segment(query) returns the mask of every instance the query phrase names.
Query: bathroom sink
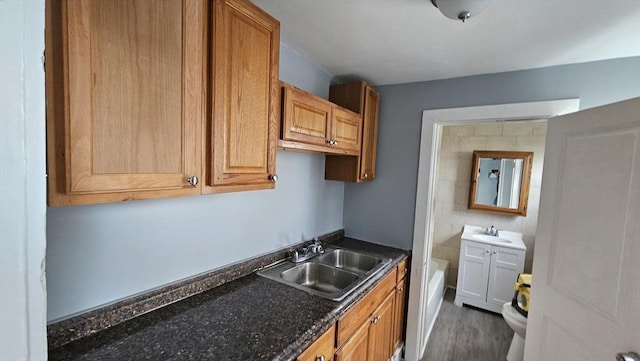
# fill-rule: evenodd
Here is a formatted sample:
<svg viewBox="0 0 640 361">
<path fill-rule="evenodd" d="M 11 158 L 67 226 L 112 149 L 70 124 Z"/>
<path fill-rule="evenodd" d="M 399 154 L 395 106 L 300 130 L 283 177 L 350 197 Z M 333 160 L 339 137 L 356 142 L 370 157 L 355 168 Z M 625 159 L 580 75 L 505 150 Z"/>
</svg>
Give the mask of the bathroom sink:
<svg viewBox="0 0 640 361">
<path fill-rule="evenodd" d="M 349 250 L 341 249 L 336 249 L 333 251 L 318 257 L 317 262 L 339 268 L 340 269 L 344 269 L 355 272 L 361 273 L 365 273 L 370 271 L 383 261 L 381 258 Z"/>
<path fill-rule="evenodd" d="M 325 253 L 305 261 L 297 263 L 286 260 L 282 261 L 257 272 L 258 275 L 330 300 L 340 301 L 384 268 L 391 260 L 355 251 L 338 248 L 327 248 Z"/>
<path fill-rule="evenodd" d="M 474 234 L 472 237 L 477 239 L 481 241 L 488 242 L 508 243 L 512 243 L 512 241 L 508 239 L 502 238 L 495 236 L 480 234 Z"/>
<path fill-rule="evenodd" d="M 495 231 L 499 235 L 495 236 L 487 234 L 487 230 L 494 227 L 484 227 L 468 225 L 465 225 L 461 238 L 462 240 L 474 241 L 501 247 L 522 250 L 526 250 L 526 246 L 524 243 L 522 233 L 500 229 Z"/>
</svg>

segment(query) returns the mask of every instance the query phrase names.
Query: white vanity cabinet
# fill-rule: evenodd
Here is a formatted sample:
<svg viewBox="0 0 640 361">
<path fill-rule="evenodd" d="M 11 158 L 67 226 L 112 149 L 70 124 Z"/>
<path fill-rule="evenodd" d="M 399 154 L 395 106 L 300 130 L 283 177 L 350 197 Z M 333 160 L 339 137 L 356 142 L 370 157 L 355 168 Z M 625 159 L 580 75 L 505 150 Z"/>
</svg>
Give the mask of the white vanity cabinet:
<svg viewBox="0 0 640 361">
<path fill-rule="evenodd" d="M 499 313 L 502 309 L 503 304 L 512 300 L 514 289 L 514 284 L 519 273 L 523 272 L 526 249 L 520 233 L 512 232 L 501 232 L 500 237 L 487 236 L 482 234 L 479 227 L 465 226 L 461 244 L 455 304 L 459 306 L 466 304 Z"/>
</svg>

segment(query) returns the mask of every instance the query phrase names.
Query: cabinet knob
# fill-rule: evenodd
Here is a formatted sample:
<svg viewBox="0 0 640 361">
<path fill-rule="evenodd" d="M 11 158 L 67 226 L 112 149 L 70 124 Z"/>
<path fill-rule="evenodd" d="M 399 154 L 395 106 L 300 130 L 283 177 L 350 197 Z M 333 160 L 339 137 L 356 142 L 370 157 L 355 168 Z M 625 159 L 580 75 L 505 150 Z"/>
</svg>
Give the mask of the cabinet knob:
<svg viewBox="0 0 640 361">
<path fill-rule="evenodd" d="M 327 144 L 331 146 L 334 145 L 333 140 L 327 140 Z"/>
<path fill-rule="evenodd" d="M 338 145 L 338 142 L 335 140 L 333 140 L 333 145 L 336 146 Z"/>
<path fill-rule="evenodd" d="M 403 291 L 403 287 L 398 287 L 398 291 L 401 292 Z"/>
<path fill-rule="evenodd" d="M 493 254 L 497 254 L 497 250 L 496 252 L 494 249 Z"/>
<path fill-rule="evenodd" d="M 196 186 L 198 184 L 199 180 L 200 179 L 196 176 L 192 176 L 187 178 L 187 182 L 192 186 Z"/>
<path fill-rule="evenodd" d="M 270 175 L 269 174 L 268 179 L 273 182 L 277 182 L 278 178 L 278 175 L 276 174 L 272 174 L 274 175 Z"/>
<path fill-rule="evenodd" d="M 490 253 L 490 250 L 488 250 L 484 251 L 488 254 Z"/>
<path fill-rule="evenodd" d="M 316 359 L 314 360 L 319 361 L 326 361 L 326 359 L 324 355 L 319 355 L 321 356 L 316 356 Z"/>
<path fill-rule="evenodd" d="M 364 173 L 363 177 L 366 178 L 368 178 L 368 174 L 366 173 Z"/>
</svg>

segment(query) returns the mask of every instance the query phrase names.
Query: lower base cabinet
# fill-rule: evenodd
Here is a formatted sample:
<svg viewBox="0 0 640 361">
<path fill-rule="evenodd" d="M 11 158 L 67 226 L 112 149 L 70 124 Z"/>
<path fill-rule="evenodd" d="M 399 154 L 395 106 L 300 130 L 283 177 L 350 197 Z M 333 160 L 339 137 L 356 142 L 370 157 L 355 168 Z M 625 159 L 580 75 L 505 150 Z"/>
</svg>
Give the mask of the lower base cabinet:
<svg viewBox="0 0 640 361">
<path fill-rule="evenodd" d="M 335 338 L 335 323 L 319 338 L 299 356 L 298 355 L 297 361 L 333 361 Z"/>
<path fill-rule="evenodd" d="M 369 339 L 369 324 L 363 324 L 354 334 L 335 354 L 335 361 L 367 360 Z"/>
<path fill-rule="evenodd" d="M 388 361 L 393 354 L 393 340 L 394 320 L 393 318 L 394 314 L 395 292 L 392 290 L 384 301 L 374 313 L 369 325 L 368 346 L 368 351 L 367 360 L 376 361 Z"/>
<path fill-rule="evenodd" d="M 373 289 L 354 305 L 333 325 L 298 357 L 296 361 L 389 361 L 397 347 L 402 344 L 402 336 L 405 324 L 406 286 L 407 263 L 405 259 Z"/>
<path fill-rule="evenodd" d="M 393 336 L 392 334 L 393 345 L 392 350 L 395 350 L 402 345 L 404 338 L 405 315 L 406 309 L 406 299 L 408 282 L 406 278 L 402 278 L 398 283 L 396 287 L 394 309 L 395 307 L 394 315 Z"/>
</svg>

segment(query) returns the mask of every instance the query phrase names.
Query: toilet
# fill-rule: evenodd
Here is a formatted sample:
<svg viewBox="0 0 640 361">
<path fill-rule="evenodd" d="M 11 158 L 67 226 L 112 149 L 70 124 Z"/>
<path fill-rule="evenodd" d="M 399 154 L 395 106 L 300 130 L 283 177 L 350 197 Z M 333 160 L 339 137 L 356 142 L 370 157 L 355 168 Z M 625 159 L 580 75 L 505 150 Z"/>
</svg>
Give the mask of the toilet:
<svg viewBox="0 0 640 361">
<path fill-rule="evenodd" d="M 503 304 L 502 311 L 501 312 L 505 321 L 514 332 L 514 334 L 507 356 L 507 361 L 522 361 L 523 359 L 525 340 L 527 318 L 522 315 L 514 308 L 510 302 Z"/>
</svg>

